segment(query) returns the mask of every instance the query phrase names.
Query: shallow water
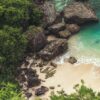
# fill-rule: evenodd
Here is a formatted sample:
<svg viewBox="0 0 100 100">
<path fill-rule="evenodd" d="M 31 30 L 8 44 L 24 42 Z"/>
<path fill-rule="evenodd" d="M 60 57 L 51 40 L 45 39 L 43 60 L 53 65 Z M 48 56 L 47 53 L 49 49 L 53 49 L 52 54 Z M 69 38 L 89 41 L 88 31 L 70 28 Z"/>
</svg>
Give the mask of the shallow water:
<svg viewBox="0 0 100 100">
<path fill-rule="evenodd" d="M 75 56 L 78 60 L 78 62 L 85 63 L 93 63 L 97 65 L 99 64 L 100 66 L 100 22 L 98 23 L 94 23 L 94 24 L 92 23 L 85 26 L 81 28 L 81 31 L 77 34 L 73 36 L 69 39 L 69 53 L 66 54 L 61 57 L 60 58 L 61 64 L 64 60 L 64 58 L 68 57 L 70 55 Z M 64 7 L 65 6 L 70 2 L 68 1 L 72 1 L 70 0 L 54 0 L 55 2 L 55 6 L 58 11 L 61 11 Z M 92 6 L 95 10 L 98 17 L 100 20 L 100 0 L 92 0 L 90 1 L 92 5 Z"/>
</svg>

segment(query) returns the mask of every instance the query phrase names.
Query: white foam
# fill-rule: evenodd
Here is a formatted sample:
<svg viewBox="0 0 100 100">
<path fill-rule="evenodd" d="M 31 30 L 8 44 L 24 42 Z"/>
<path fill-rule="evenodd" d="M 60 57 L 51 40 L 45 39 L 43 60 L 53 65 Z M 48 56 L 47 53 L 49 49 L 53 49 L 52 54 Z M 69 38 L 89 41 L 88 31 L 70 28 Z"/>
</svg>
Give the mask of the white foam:
<svg viewBox="0 0 100 100">
<path fill-rule="evenodd" d="M 100 58 L 90 57 L 82 56 L 80 57 L 76 57 L 77 61 L 78 62 L 74 65 L 83 64 L 93 64 L 99 67 L 100 65 Z M 68 52 L 66 53 L 61 56 L 57 57 L 54 61 L 58 64 L 64 64 L 65 63 L 65 59 L 67 59 L 72 55 L 70 54 L 72 53 Z"/>
</svg>

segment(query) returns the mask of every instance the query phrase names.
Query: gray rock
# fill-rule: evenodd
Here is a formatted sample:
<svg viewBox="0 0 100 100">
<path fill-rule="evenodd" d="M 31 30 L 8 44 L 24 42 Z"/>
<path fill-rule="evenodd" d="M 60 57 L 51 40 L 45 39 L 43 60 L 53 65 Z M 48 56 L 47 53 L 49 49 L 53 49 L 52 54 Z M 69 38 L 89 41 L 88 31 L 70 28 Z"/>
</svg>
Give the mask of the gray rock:
<svg viewBox="0 0 100 100">
<path fill-rule="evenodd" d="M 65 39 L 69 37 L 70 35 L 71 37 L 71 32 L 67 31 L 69 30 L 63 30 L 65 31 L 60 31 L 58 34 L 60 38 L 65 38 Z"/>
<path fill-rule="evenodd" d="M 46 44 L 45 48 L 38 53 L 38 56 L 44 60 L 48 60 L 47 61 L 52 59 L 65 52 L 67 49 L 68 48 L 67 41 L 66 39 L 59 39 L 52 41 L 47 45 Z"/>
<path fill-rule="evenodd" d="M 56 34 L 60 31 L 61 31 L 65 29 L 65 24 L 63 23 L 57 23 L 59 24 L 55 24 L 49 27 L 48 28 L 49 33 L 52 34 Z"/>
<path fill-rule="evenodd" d="M 38 96 L 44 95 L 49 89 L 47 87 L 43 86 L 41 86 L 41 87 L 35 90 L 35 95 Z"/>
<path fill-rule="evenodd" d="M 44 33 L 44 30 L 43 29 L 39 27 L 34 27 L 34 26 L 30 28 L 29 29 L 26 33 L 27 38 L 28 42 L 28 49 L 27 50 L 32 52 L 36 52 L 41 50 L 46 44 L 47 43 L 47 39 Z"/>
<path fill-rule="evenodd" d="M 74 57 L 70 57 L 68 60 L 69 63 L 73 64 L 77 62 L 76 58 Z"/>
<path fill-rule="evenodd" d="M 54 3 L 51 1 L 45 1 L 43 5 L 42 4 L 42 8 L 44 13 L 44 22 L 46 26 L 48 26 L 54 23 L 57 17 L 57 13 L 56 12 Z"/>
<path fill-rule="evenodd" d="M 73 34 L 74 34 L 80 31 L 80 26 L 76 24 L 67 24 L 66 26 L 67 30 Z"/>
<path fill-rule="evenodd" d="M 64 12 L 64 19 L 66 23 L 70 23 L 83 24 L 89 22 L 97 22 L 98 20 L 98 19 L 94 11 L 90 6 L 90 5 L 85 3 L 79 2 L 73 2 L 73 3 L 65 7 Z"/>
<path fill-rule="evenodd" d="M 26 92 L 25 94 L 27 98 L 30 98 L 32 95 L 32 93 Z"/>
</svg>

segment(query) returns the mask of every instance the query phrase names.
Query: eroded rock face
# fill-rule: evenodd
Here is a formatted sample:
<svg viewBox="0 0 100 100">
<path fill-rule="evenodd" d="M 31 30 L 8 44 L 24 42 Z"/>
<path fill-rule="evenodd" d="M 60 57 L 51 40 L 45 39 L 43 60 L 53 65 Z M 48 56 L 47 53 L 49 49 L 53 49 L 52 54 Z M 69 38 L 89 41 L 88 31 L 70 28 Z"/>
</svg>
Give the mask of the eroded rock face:
<svg viewBox="0 0 100 100">
<path fill-rule="evenodd" d="M 44 30 L 42 28 L 38 27 L 31 27 L 26 33 L 28 41 L 28 51 L 35 52 L 39 51 L 46 45 L 47 41 L 47 39 L 44 33 Z"/>
<path fill-rule="evenodd" d="M 64 19 L 66 23 L 70 23 L 83 24 L 87 22 L 97 22 L 98 20 L 98 19 L 94 11 L 89 5 L 89 4 L 84 3 L 80 2 L 73 2 L 73 3 L 69 5 L 66 7 L 65 6 L 64 13 Z"/>
<path fill-rule="evenodd" d="M 67 30 L 73 34 L 74 34 L 80 31 L 80 26 L 76 24 L 67 24 L 66 26 Z"/>
<path fill-rule="evenodd" d="M 46 45 L 44 49 L 39 52 L 38 55 L 40 57 L 44 60 L 50 60 L 65 52 L 68 47 L 67 42 L 67 40 L 65 39 L 58 39 L 53 41 L 52 41 L 47 45 Z"/>
<path fill-rule="evenodd" d="M 42 4 L 42 8 L 44 13 L 44 21 L 46 25 L 50 25 L 56 20 L 57 16 L 55 8 L 54 3 L 51 2 L 53 1 L 45 1 L 43 5 Z"/>
</svg>

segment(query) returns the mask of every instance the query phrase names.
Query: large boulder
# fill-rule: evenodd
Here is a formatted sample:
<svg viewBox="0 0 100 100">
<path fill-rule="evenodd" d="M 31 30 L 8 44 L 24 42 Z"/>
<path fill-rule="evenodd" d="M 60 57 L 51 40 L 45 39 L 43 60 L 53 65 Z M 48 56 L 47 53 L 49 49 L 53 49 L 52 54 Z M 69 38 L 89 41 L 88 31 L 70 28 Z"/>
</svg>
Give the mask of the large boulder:
<svg viewBox="0 0 100 100">
<path fill-rule="evenodd" d="M 42 9 L 44 13 L 44 22 L 45 26 L 47 26 L 51 25 L 56 21 L 58 13 L 57 15 L 56 11 L 55 6 L 52 2 L 53 1 L 45 1 L 43 5 L 42 4 Z"/>
<path fill-rule="evenodd" d="M 59 24 L 55 24 L 49 27 L 48 26 L 48 30 L 51 34 L 53 34 L 51 33 L 56 34 L 60 31 L 64 30 L 65 28 L 65 24 L 63 23 L 57 23 Z"/>
<path fill-rule="evenodd" d="M 40 57 L 44 60 L 50 60 L 65 52 L 68 47 L 67 42 L 67 40 L 65 39 L 58 39 L 53 41 L 52 41 L 47 45 L 46 45 L 44 49 L 39 52 L 38 55 Z"/>
<path fill-rule="evenodd" d="M 67 24 L 66 26 L 67 30 L 73 34 L 74 34 L 80 31 L 80 26 L 76 24 Z"/>
<path fill-rule="evenodd" d="M 44 30 L 42 28 L 38 27 L 33 27 L 29 28 L 29 29 L 26 33 L 26 34 L 28 41 L 28 51 L 35 52 L 37 52 L 44 48 L 45 44 L 46 46 L 47 40 L 47 39 L 44 33 Z"/>
<path fill-rule="evenodd" d="M 66 23 L 70 23 L 83 24 L 87 22 L 97 22 L 98 20 L 98 19 L 94 11 L 90 6 L 90 5 L 85 3 L 79 2 L 73 2 L 73 3 L 65 7 L 64 12 L 64 19 Z"/>
</svg>

